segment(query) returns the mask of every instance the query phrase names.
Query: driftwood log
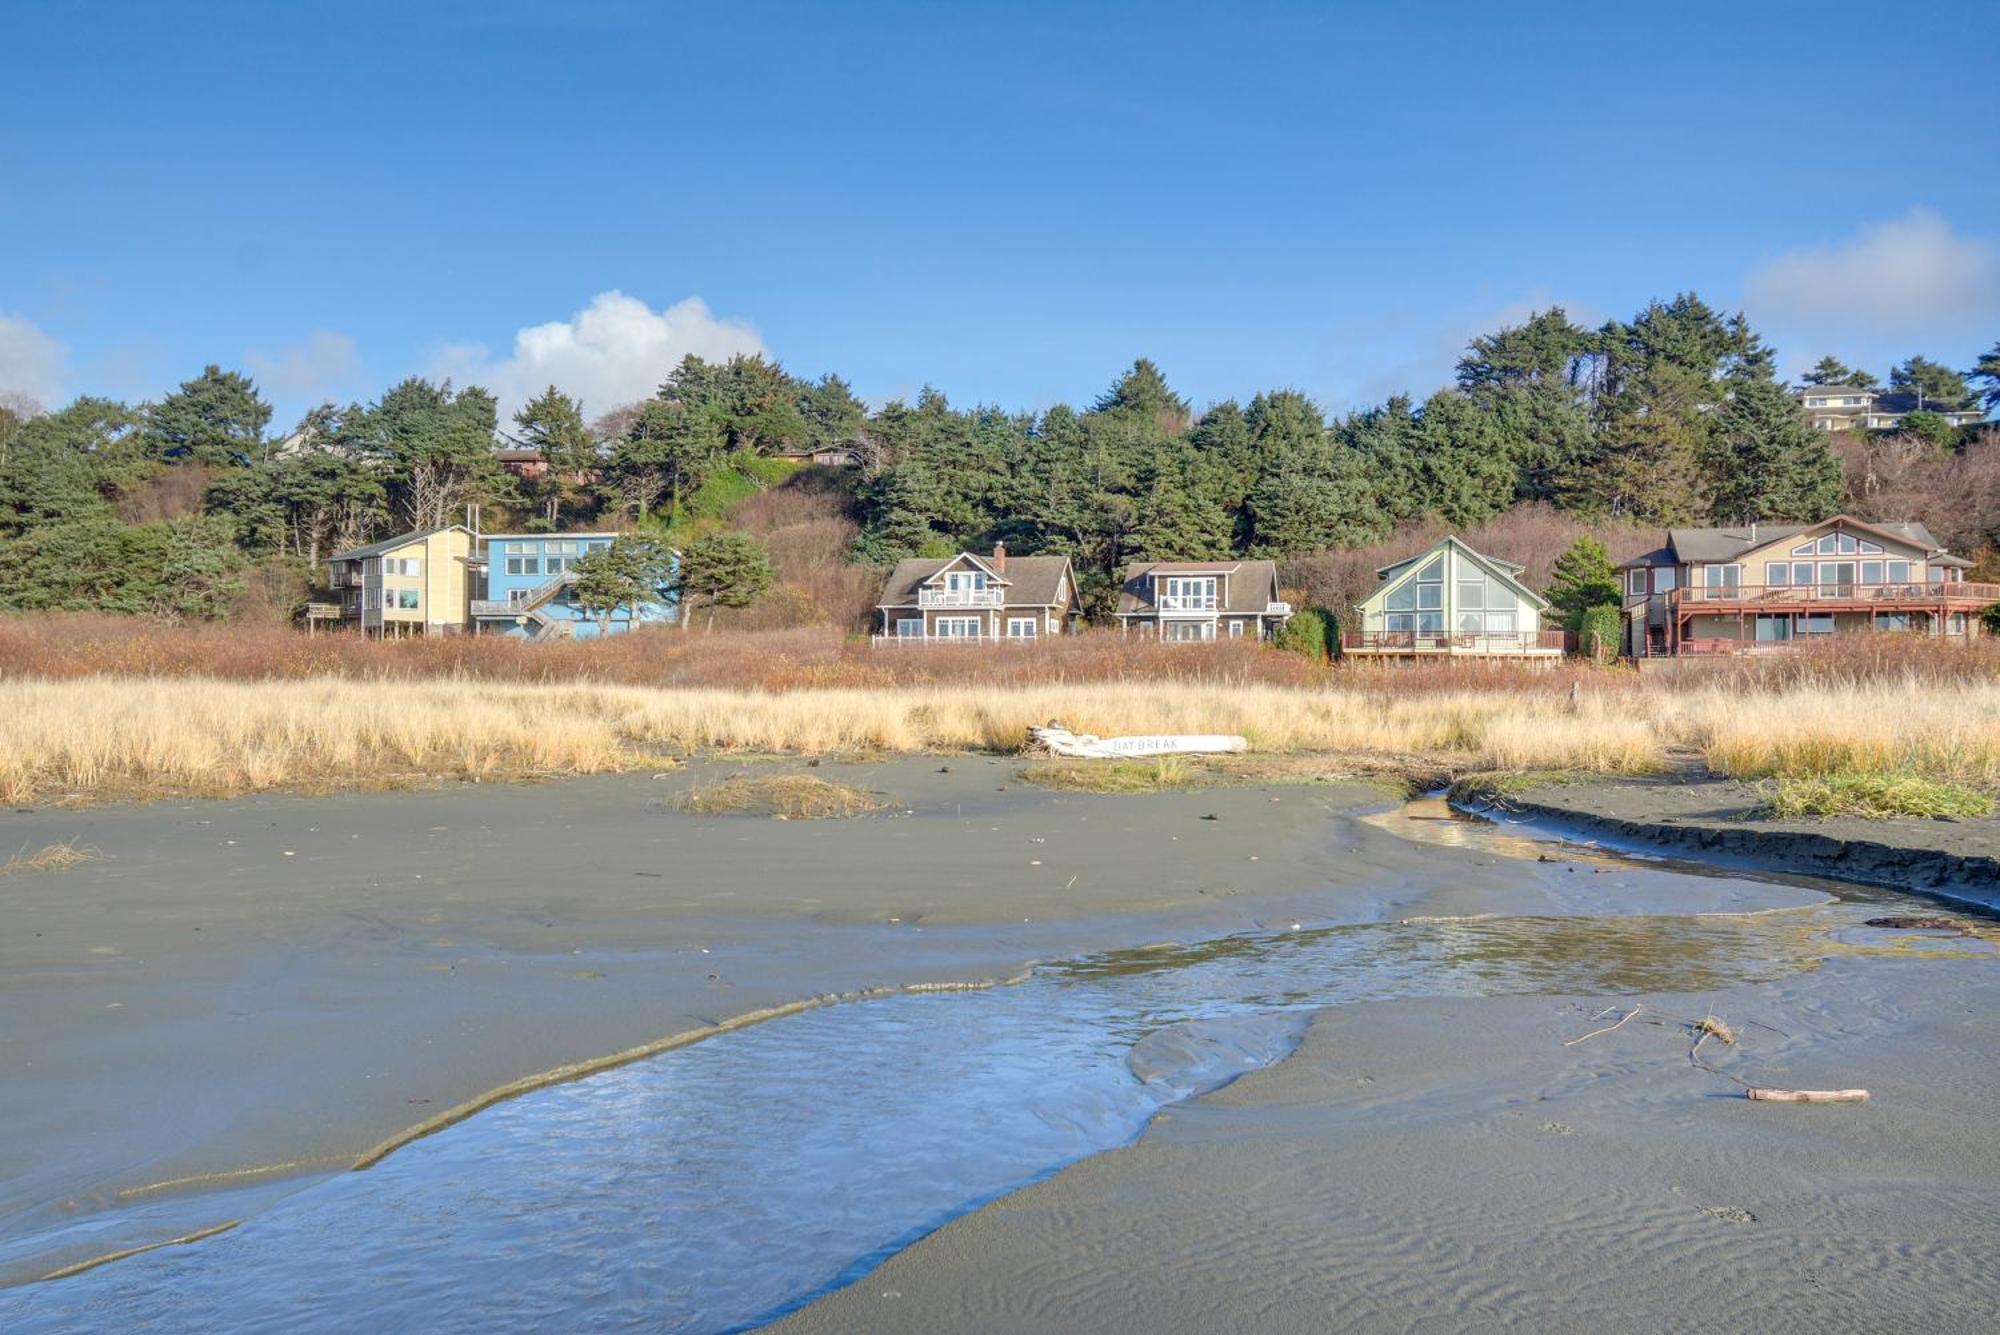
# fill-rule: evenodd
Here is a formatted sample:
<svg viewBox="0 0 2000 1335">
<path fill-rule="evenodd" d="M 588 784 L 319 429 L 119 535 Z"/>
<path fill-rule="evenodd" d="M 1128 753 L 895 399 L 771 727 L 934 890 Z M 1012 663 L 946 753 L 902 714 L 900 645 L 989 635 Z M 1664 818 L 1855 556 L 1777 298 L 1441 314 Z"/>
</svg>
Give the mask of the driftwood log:
<svg viewBox="0 0 2000 1335">
<path fill-rule="evenodd" d="M 1763 1101 L 1803 1103 L 1865 1102 L 1871 1097 L 1867 1089 L 1818 1090 L 1789 1090 L 1753 1087 L 1746 1087 L 1747 1098 Z"/>
</svg>

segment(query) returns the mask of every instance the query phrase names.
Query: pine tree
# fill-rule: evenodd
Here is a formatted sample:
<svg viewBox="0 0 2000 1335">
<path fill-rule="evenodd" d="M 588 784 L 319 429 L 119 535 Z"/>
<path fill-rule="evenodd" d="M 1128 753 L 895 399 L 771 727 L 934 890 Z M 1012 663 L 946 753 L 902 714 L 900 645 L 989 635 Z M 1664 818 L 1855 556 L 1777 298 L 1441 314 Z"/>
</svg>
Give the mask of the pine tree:
<svg viewBox="0 0 2000 1335">
<path fill-rule="evenodd" d="M 247 377 L 212 365 L 147 410 L 144 435 L 152 455 L 159 459 L 221 466 L 244 465 L 260 459 L 264 451 L 263 431 L 273 412 Z"/>
<path fill-rule="evenodd" d="M 1800 377 L 1803 384 L 1816 387 L 1849 386 L 1865 389 L 1874 388 L 1879 382 L 1868 372 L 1848 367 L 1835 357 L 1825 356 L 1811 370 Z"/>
<path fill-rule="evenodd" d="M 775 572 L 766 546 L 750 535 L 734 531 L 718 531 L 694 539 L 682 551 L 673 586 L 678 596 L 683 629 L 689 624 L 695 607 L 706 605 L 708 630 L 712 628 L 717 607 L 746 608 L 758 601 L 775 581 Z"/>
<path fill-rule="evenodd" d="M 1554 564 L 1548 595 L 1550 602 L 1565 615 L 1565 621 L 1572 624 L 1591 608 L 1620 605 L 1622 592 L 1618 574 L 1602 541 L 1587 533 L 1579 536 Z"/>
<path fill-rule="evenodd" d="M 1711 474 L 1716 481 L 1712 514 L 1722 521 L 1747 523 L 1758 520 L 1816 521 L 1837 511 L 1843 474 L 1838 461 L 1786 391 L 1771 381 L 1739 382 L 1730 399 L 1716 415 L 1711 447 Z"/>
<path fill-rule="evenodd" d="M 1996 342 L 1993 348 L 1984 354 L 1976 365 L 1965 375 L 1969 382 L 1983 383 L 1985 387 L 1981 395 L 1981 403 L 1989 411 L 2000 407 L 2000 342 Z"/>
</svg>

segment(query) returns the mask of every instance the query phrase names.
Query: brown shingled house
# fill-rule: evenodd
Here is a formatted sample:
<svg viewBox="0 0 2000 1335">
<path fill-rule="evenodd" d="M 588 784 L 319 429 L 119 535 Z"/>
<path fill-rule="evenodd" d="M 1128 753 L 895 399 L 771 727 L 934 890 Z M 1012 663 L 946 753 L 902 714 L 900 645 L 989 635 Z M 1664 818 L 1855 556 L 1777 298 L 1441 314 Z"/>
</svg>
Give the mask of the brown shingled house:
<svg viewBox="0 0 2000 1335">
<path fill-rule="evenodd" d="M 910 559 L 899 562 L 888 579 L 877 607 L 883 622 L 874 640 L 879 643 L 907 644 L 997 639 L 1018 642 L 1067 633 L 1077 613 L 1076 581 L 1069 558 L 1061 556 L 1009 557 L 1003 543 L 988 558 L 967 552 L 945 559 Z"/>
<path fill-rule="evenodd" d="M 1163 639 L 1181 641 L 1212 641 L 1218 638 L 1266 639 L 1290 617 L 1292 608 L 1279 598 L 1276 563 L 1269 560 L 1155 562 L 1134 564 L 1125 569 L 1116 613 L 1124 630 L 1159 634 Z"/>
</svg>

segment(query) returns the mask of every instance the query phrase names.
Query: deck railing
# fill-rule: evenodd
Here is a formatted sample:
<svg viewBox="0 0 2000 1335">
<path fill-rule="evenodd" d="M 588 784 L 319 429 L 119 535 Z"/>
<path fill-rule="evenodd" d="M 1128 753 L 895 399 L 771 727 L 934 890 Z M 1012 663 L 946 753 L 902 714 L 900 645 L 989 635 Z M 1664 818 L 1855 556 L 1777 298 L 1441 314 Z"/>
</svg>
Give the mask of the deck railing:
<svg viewBox="0 0 2000 1335">
<path fill-rule="evenodd" d="M 1931 607 L 1943 603 L 1983 607 L 2000 601 L 2000 584 L 1958 581 L 1934 583 L 1909 582 L 1889 583 L 1865 583 L 1833 580 L 1804 584 L 1772 585 L 1768 584 L 1713 587 L 1695 586 L 1679 588 L 1666 595 L 1677 609 L 1693 605 L 1794 605 L 1831 602 L 1859 603 L 1887 606 L 1906 604 Z"/>
<path fill-rule="evenodd" d="M 1000 607 L 1004 605 L 1005 590 L 1000 588 L 980 589 L 923 589 L 919 591 L 919 606 L 927 608 L 973 608 Z"/>
<path fill-rule="evenodd" d="M 1538 652 L 1562 652 L 1573 645 L 1570 632 L 1557 629 L 1507 634 L 1440 634 L 1409 632 L 1342 632 L 1342 649 L 1352 652 L 1393 652 L 1414 653 L 1480 652 L 1502 654 Z"/>
</svg>

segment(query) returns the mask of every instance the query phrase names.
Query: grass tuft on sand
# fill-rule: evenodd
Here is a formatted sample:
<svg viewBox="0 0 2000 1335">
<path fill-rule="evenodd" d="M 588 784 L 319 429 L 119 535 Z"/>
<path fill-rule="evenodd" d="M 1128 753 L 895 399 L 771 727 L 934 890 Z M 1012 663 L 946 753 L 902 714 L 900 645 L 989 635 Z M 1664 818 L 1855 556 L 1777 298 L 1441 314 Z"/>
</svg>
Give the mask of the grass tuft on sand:
<svg viewBox="0 0 2000 1335">
<path fill-rule="evenodd" d="M 1164 756 L 1149 760 L 1060 760 L 1036 762 L 1023 767 L 1018 774 L 1024 782 L 1066 791 L 1101 793 L 1144 793 L 1179 790 L 1200 786 L 1204 776 L 1183 756 Z"/>
<path fill-rule="evenodd" d="M 102 855 L 99 850 L 89 847 L 80 847 L 72 840 L 46 846 L 32 855 L 28 853 L 25 844 L 15 856 L 0 866 L 0 876 L 26 872 L 43 872 L 58 873 L 71 870 L 80 865 L 99 859 Z"/>
<path fill-rule="evenodd" d="M 692 789 L 670 800 L 674 809 L 697 815 L 750 815 L 789 820 L 843 819 L 873 814 L 887 809 L 890 804 L 878 795 L 809 775 L 788 774 L 756 777 L 735 776 L 713 787 Z"/>
<path fill-rule="evenodd" d="M 1868 819 L 1911 817 L 1938 819 L 1980 817 L 1993 812 L 1992 796 L 1962 786 L 1905 773 L 1839 771 L 1823 774 L 1784 774 L 1764 784 L 1765 801 L 1755 814 L 1767 818 L 1849 817 Z"/>
</svg>

